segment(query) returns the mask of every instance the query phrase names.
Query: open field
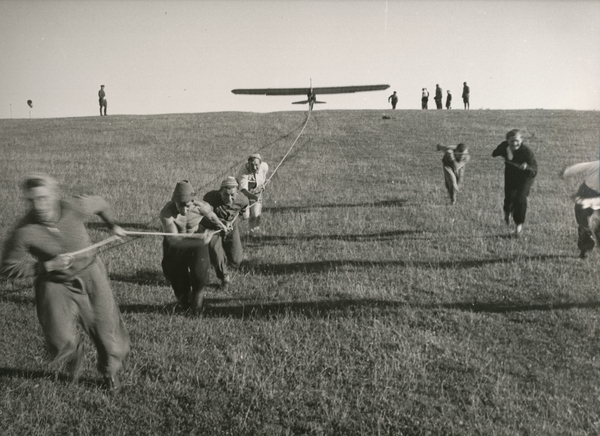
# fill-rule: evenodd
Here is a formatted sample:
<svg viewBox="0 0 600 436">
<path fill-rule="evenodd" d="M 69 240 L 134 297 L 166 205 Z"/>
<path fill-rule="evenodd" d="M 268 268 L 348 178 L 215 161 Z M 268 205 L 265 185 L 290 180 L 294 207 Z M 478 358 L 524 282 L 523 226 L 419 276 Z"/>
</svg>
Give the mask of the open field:
<svg viewBox="0 0 600 436">
<path fill-rule="evenodd" d="M 83 383 L 71 387 L 63 370 L 48 365 L 34 307 L 31 280 L 0 281 L 0 435 L 194 434 L 217 435 L 586 435 L 598 432 L 600 404 L 599 326 L 600 296 L 598 278 L 600 251 L 578 260 L 577 233 L 570 196 L 577 187 L 556 177 L 563 166 L 599 158 L 600 113 L 568 111 L 387 111 L 316 111 L 266 192 L 262 238 L 245 240 L 245 263 L 234 275 L 230 292 L 221 294 L 213 271 L 206 309 L 198 318 L 176 309 L 173 294 L 160 269 L 161 238 L 133 238 L 100 251 L 132 339 L 131 367 L 124 379 L 125 391 L 113 399 L 101 389 L 94 350 L 88 338 Z M 0 120 L 0 222 L 3 240 L 24 211 L 18 185 L 24 174 L 41 169 L 61 181 L 65 194 L 94 193 L 108 199 L 125 229 L 158 230 L 158 213 L 178 180 L 187 177 L 202 195 L 244 162 L 247 155 L 258 150 L 274 170 L 298 134 L 306 115 L 300 111 L 268 114 L 230 113 L 33 120 Z M 523 237 L 511 238 L 503 221 L 503 162 L 490 154 L 508 130 L 525 127 L 540 169 L 533 188 Z M 450 207 L 444 187 L 440 154 L 434 144 L 469 144 L 472 156 L 457 205 Z M 94 241 L 108 236 L 98 219 L 88 224 Z"/>
</svg>

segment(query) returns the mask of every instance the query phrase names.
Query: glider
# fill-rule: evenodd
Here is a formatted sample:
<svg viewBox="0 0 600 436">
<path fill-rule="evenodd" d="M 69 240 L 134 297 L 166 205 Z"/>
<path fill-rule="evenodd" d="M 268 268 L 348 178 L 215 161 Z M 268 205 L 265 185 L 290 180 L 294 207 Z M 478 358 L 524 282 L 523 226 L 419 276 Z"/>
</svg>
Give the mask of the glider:
<svg viewBox="0 0 600 436">
<path fill-rule="evenodd" d="M 292 102 L 292 104 L 309 104 L 309 110 L 312 110 L 314 104 L 324 104 L 325 102 L 316 100 L 317 94 L 336 94 L 351 93 L 384 90 L 391 86 L 386 84 L 378 85 L 346 86 L 334 87 L 319 87 L 313 88 L 311 80 L 311 86 L 307 88 L 275 88 L 241 89 L 235 89 L 230 92 L 235 94 L 256 95 L 278 96 L 283 95 L 306 95 L 307 99 L 302 101 Z"/>
</svg>

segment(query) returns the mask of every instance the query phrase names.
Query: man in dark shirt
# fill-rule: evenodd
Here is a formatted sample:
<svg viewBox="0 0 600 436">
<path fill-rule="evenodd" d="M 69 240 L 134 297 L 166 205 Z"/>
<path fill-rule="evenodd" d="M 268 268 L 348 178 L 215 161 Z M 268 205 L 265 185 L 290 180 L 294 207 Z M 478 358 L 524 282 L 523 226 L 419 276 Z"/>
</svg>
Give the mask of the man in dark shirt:
<svg viewBox="0 0 600 436">
<path fill-rule="evenodd" d="M 392 106 L 392 109 L 396 109 L 396 107 L 398 100 L 397 92 L 395 91 L 394 90 L 393 94 L 388 97 L 388 102 L 392 101 L 391 102 Z"/>
<path fill-rule="evenodd" d="M 470 89 L 466 82 L 464 82 L 463 85 L 462 100 L 463 98 L 464 108 L 465 110 L 470 108 L 470 101 L 469 103 L 470 95 Z"/>
<path fill-rule="evenodd" d="M 508 226 L 510 223 L 510 216 L 512 215 L 516 228 L 515 233 L 518 237 L 521 233 L 527 210 L 527 198 L 537 172 L 537 163 L 533 153 L 530 148 L 523 143 L 523 132 L 518 129 L 510 130 L 506 135 L 506 140 L 499 145 L 492 153 L 493 157 L 500 156 L 504 158 L 505 162 L 505 194 L 504 205 L 505 221 Z"/>
<path fill-rule="evenodd" d="M 442 104 L 442 98 L 443 98 L 442 94 L 442 90 L 439 85 L 440 84 L 436 84 L 435 96 L 434 99 L 436 104 L 436 108 L 439 109 L 443 109 Z"/>
<path fill-rule="evenodd" d="M 107 115 L 106 110 L 107 112 L 107 104 L 106 95 L 104 89 L 104 85 L 101 85 L 101 88 L 98 93 L 100 109 L 100 116 L 104 115 L 105 116 Z M 104 108 L 104 112 L 103 114 L 103 110 Z"/>
<path fill-rule="evenodd" d="M 231 282 L 227 267 L 227 261 L 237 268 L 243 259 L 243 251 L 238 226 L 238 217 L 242 219 L 249 219 L 249 199 L 238 191 L 238 183 L 234 177 L 229 177 L 222 182 L 219 190 L 210 191 L 204 196 L 203 200 L 210 205 L 218 218 L 228 227 L 227 231 L 214 234 L 209 243 L 209 252 L 211 261 L 217 276 L 221 281 L 221 290 L 227 291 Z M 210 229 L 217 229 L 206 218 L 202 220 L 202 225 Z"/>
<path fill-rule="evenodd" d="M 126 236 L 125 231 L 115 223 L 112 210 L 102 198 L 94 196 L 81 196 L 68 200 L 60 200 L 57 181 L 44 174 L 34 174 L 27 177 L 23 185 L 24 195 L 30 206 L 30 211 L 20 222 L 5 245 L 0 271 L 0 275 L 11 278 L 34 276 L 35 295 L 37 315 L 54 361 L 66 363 L 74 384 L 78 381 L 84 355 L 83 346 L 76 329 L 77 321 L 90 336 L 98 351 L 98 368 L 104 377 L 109 392 L 118 393 L 121 387 L 118 375 L 129 352 L 130 339 L 109 285 L 105 267 L 95 249 L 84 250 L 92 244 L 84 224 L 91 214 L 98 214 L 117 236 Z"/>
<path fill-rule="evenodd" d="M 452 96 L 450 90 L 448 90 L 447 93 L 446 104 L 446 108 L 447 110 L 451 109 Z"/>
</svg>

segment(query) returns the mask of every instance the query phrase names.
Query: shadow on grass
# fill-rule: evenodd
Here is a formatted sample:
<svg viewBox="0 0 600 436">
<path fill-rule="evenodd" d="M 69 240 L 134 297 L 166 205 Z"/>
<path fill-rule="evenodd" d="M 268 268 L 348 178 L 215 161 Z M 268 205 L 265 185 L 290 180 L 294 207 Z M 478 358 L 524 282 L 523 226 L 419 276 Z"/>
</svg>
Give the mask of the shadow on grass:
<svg viewBox="0 0 600 436">
<path fill-rule="evenodd" d="M 264 302 L 236 297 L 225 297 L 213 298 L 207 297 L 202 312 L 203 317 L 268 318 L 283 314 L 300 314 L 314 318 L 328 315 L 331 311 L 340 311 L 353 310 L 364 308 L 371 309 L 391 309 L 406 308 L 420 310 L 457 310 L 478 313 L 501 313 L 581 309 L 600 309 L 600 301 L 549 303 L 520 303 L 508 304 L 500 302 L 463 302 L 449 303 L 417 304 L 404 301 L 371 299 L 344 299 L 294 302 L 270 301 Z M 165 304 L 120 304 L 121 313 L 138 314 L 153 314 L 195 316 L 189 309 L 185 309 L 175 302 Z M 33 297 L 2 297 L 1 301 L 8 301 L 19 304 L 33 304 Z"/>
<path fill-rule="evenodd" d="M 70 378 L 67 374 L 59 373 L 51 371 L 37 370 L 32 370 L 12 368 L 0 367 L 0 378 L 15 378 L 38 379 L 45 379 L 64 382 L 70 382 Z"/>
<path fill-rule="evenodd" d="M 241 268 L 247 272 L 266 275 L 285 275 L 299 273 L 320 273 L 327 270 L 332 270 L 346 268 L 372 268 L 392 266 L 401 267 L 411 267 L 431 269 L 465 269 L 484 266 L 486 265 L 528 261 L 540 261 L 552 259 L 569 258 L 574 256 L 570 256 L 555 254 L 542 255 L 501 257 L 486 259 L 474 259 L 439 261 L 416 261 L 394 260 L 375 261 L 365 260 L 327 260 L 316 262 L 302 262 L 282 264 L 262 264 L 250 262 L 243 264 Z"/>
<path fill-rule="evenodd" d="M 113 274 L 109 274 L 109 278 L 113 281 L 119 282 L 132 283 L 140 285 L 153 285 L 164 286 L 168 285 L 168 283 L 162 272 L 158 269 L 154 270 L 145 269 L 136 271 L 133 275 Z"/>
<path fill-rule="evenodd" d="M 344 234 L 337 235 L 333 234 L 323 235 L 300 235 L 278 236 L 262 235 L 255 239 L 248 239 L 247 246 L 252 246 L 275 245 L 290 243 L 297 241 L 330 240 L 355 241 L 360 241 L 375 240 L 379 241 L 396 239 L 400 236 L 419 234 L 421 235 L 426 233 L 422 231 L 410 230 L 398 230 L 396 231 L 392 231 L 355 235 L 351 234 L 343 235 Z"/>
<path fill-rule="evenodd" d="M 65 373 L 51 371 L 49 370 L 31 370 L 14 368 L 0 367 L 0 379 L 5 378 L 36 379 L 44 379 L 56 382 L 62 382 L 67 384 L 71 384 L 71 379 L 69 375 Z M 81 377 L 78 384 L 80 386 L 84 385 L 91 387 L 102 387 L 104 383 L 101 377 L 95 378 L 85 378 Z"/>
<path fill-rule="evenodd" d="M 600 301 L 596 301 L 565 303 L 516 304 L 508 305 L 504 303 L 450 303 L 423 305 L 391 300 L 360 299 L 329 300 L 305 302 L 256 302 L 248 304 L 244 303 L 220 305 L 211 305 L 211 304 L 227 302 L 227 299 L 205 299 L 206 305 L 202 313 L 204 317 L 262 318 L 268 318 L 283 314 L 300 314 L 310 317 L 326 316 L 333 311 L 343 311 L 363 308 L 374 309 L 406 308 L 421 310 L 458 310 L 468 312 L 499 313 L 580 309 L 600 309 Z M 236 297 L 228 301 L 239 301 Z"/>
<path fill-rule="evenodd" d="M 283 206 L 279 207 L 267 206 L 263 208 L 263 210 L 273 214 L 291 212 L 309 212 L 320 209 L 326 209 L 333 208 L 338 209 L 364 207 L 402 207 L 407 203 L 408 199 L 396 199 L 394 200 L 386 200 L 374 202 L 360 203 L 354 203 L 356 204 L 348 203 L 328 204 L 304 206 Z"/>
</svg>

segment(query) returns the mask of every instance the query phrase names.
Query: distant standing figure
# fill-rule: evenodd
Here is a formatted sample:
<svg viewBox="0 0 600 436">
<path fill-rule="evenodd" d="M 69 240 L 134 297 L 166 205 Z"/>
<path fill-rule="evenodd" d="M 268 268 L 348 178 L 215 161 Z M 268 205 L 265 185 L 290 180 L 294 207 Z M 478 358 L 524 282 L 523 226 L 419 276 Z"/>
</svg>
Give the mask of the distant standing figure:
<svg viewBox="0 0 600 436">
<path fill-rule="evenodd" d="M 96 196 L 78 196 L 68 200 L 61 200 L 58 183 L 46 174 L 34 174 L 27 177 L 23 184 L 23 194 L 29 205 L 29 211 L 19 223 L 5 245 L 0 275 L 10 278 L 34 277 L 35 298 L 37 315 L 54 362 L 66 362 L 73 383 L 78 383 L 85 352 L 78 332 L 77 323 L 90 336 L 98 354 L 98 369 L 104 377 L 106 387 L 111 394 L 117 394 L 121 388 L 118 373 L 123 367 L 129 352 L 130 338 L 111 290 L 105 267 L 95 248 L 75 255 L 92 244 L 85 226 L 87 219 L 94 214 L 99 215 L 115 235 L 126 236 L 125 231 L 116 224 L 112 210 L 105 200 Z"/>
<path fill-rule="evenodd" d="M 439 144 L 437 146 L 437 151 L 444 151 L 444 155 L 442 159 L 444 174 L 445 185 L 447 189 L 452 204 L 456 204 L 456 197 L 463 179 L 465 166 L 470 161 L 470 156 L 467 148 L 464 143 L 460 143 L 456 146 L 443 146 Z"/>
<path fill-rule="evenodd" d="M 462 100 L 463 98 L 464 108 L 465 110 L 470 108 L 469 102 L 470 94 L 470 89 L 466 82 L 464 82 L 463 85 Z"/>
<path fill-rule="evenodd" d="M 391 96 L 389 96 L 388 101 L 389 103 L 391 100 L 392 108 L 393 109 L 395 109 L 398 101 L 398 97 L 396 92 L 395 90 Z"/>
<path fill-rule="evenodd" d="M 505 188 L 504 211 L 506 224 L 509 225 L 511 214 L 517 227 L 515 233 L 518 237 L 521 233 L 527 210 L 527 198 L 537 172 L 537 163 L 533 153 L 530 148 L 523 143 L 523 132 L 518 129 L 510 130 L 506 135 L 506 140 L 499 145 L 492 153 L 493 157 L 502 156 L 505 161 Z"/>
<path fill-rule="evenodd" d="M 245 195 L 249 200 L 249 208 L 250 212 L 249 219 L 249 228 L 251 236 L 257 236 L 260 231 L 260 226 L 262 206 L 262 194 L 265 188 L 267 182 L 266 177 L 269 168 L 267 163 L 262 161 L 260 154 L 256 153 L 249 156 L 247 162 L 239 170 L 236 177 L 239 185 L 239 191 Z"/>
<path fill-rule="evenodd" d="M 451 109 L 452 96 L 450 90 L 448 90 L 447 93 L 446 104 L 446 108 L 447 110 Z"/>
<path fill-rule="evenodd" d="M 98 92 L 100 111 L 100 116 L 104 115 L 105 116 L 107 115 L 106 110 L 107 112 L 107 104 L 106 95 L 104 89 L 105 85 L 101 85 L 101 87 L 99 91 Z M 103 114 L 103 110 L 104 108 L 104 112 Z"/>
<path fill-rule="evenodd" d="M 428 103 L 429 93 L 426 88 L 423 88 L 422 91 L 422 96 L 421 100 L 422 104 L 422 108 L 423 110 L 427 110 L 428 108 Z"/>
<path fill-rule="evenodd" d="M 440 88 L 439 84 L 436 84 L 435 96 L 434 98 L 436 105 L 436 107 L 439 111 L 439 109 L 443 109 L 442 104 L 442 100 L 443 96 L 442 93 L 443 93 L 441 88 Z"/>
<path fill-rule="evenodd" d="M 249 202 L 246 196 L 238 192 L 238 183 L 234 177 L 229 177 L 222 182 L 219 190 L 210 191 L 203 197 L 204 201 L 210 205 L 217 216 L 228 228 L 228 232 L 220 232 L 213 235 L 209 243 L 209 253 L 211 262 L 215 270 L 217 277 L 221 282 L 221 290 L 226 292 L 232 280 L 228 271 L 227 261 L 236 268 L 240 265 L 243 259 L 243 250 L 238 227 L 239 219 L 249 219 Z M 203 218 L 200 224 L 209 229 L 218 229 L 207 218 Z"/>
<path fill-rule="evenodd" d="M 589 251 L 593 250 L 594 246 L 600 243 L 600 161 L 594 161 L 574 165 L 567 168 L 562 172 L 561 177 L 565 178 L 577 176 L 584 179 L 574 197 L 575 203 L 575 215 L 578 226 L 578 247 L 580 251 L 580 258 L 585 259 Z"/>
</svg>

